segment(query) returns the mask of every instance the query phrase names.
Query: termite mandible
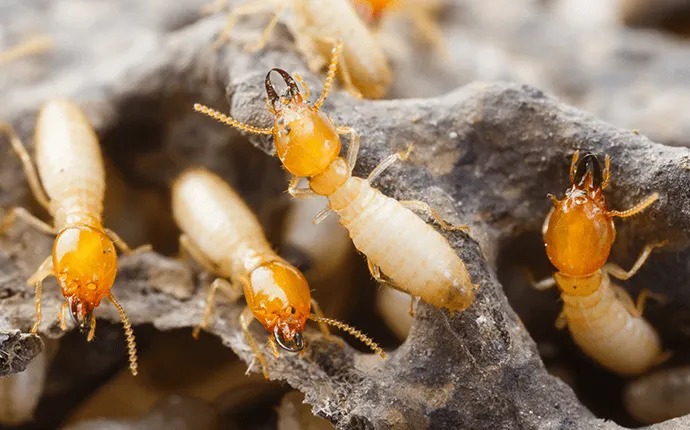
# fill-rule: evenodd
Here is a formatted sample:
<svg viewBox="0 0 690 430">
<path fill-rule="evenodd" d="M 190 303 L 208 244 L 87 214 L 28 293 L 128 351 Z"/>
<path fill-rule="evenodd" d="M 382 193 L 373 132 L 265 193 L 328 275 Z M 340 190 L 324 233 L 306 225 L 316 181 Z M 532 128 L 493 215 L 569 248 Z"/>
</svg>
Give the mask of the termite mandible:
<svg viewBox="0 0 690 430">
<path fill-rule="evenodd" d="M 13 207 L 0 225 L 0 233 L 7 231 L 18 218 L 45 234 L 56 235 L 51 256 L 45 259 L 27 282 L 35 286 L 36 321 L 30 332 L 37 333 L 42 317 L 41 303 L 42 283 L 46 277 L 55 276 L 66 300 L 60 309 L 59 318 L 62 329 L 67 329 L 64 315 L 67 310 L 81 332 L 88 332 L 87 340 L 93 340 L 96 326 L 94 311 L 104 297 L 114 305 L 121 317 L 126 335 L 131 373 L 137 375 L 137 362 L 135 338 L 128 318 L 123 308 L 110 291 L 116 276 L 117 266 L 116 245 L 125 255 L 133 252 L 121 238 L 102 225 L 102 217 L 105 180 L 103 161 L 97 136 L 81 109 L 70 101 L 55 99 L 45 103 L 40 110 L 35 129 L 36 169 L 25 147 L 9 124 L 0 123 L 0 132 L 4 132 L 21 161 L 32 193 L 36 199 L 53 217 L 53 225 L 47 224 L 20 207 Z M 150 246 L 146 245 L 134 251 L 150 250 Z"/>
<path fill-rule="evenodd" d="M 277 345 L 290 353 L 304 350 L 305 343 L 302 333 L 308 319 L 317 322 L 325 336 L 331 338 L 327 325 L 332 325 L 349 333 L 364 343 L 385 359 L 385 354 L 375 342 L 359 331 L 339 321 L 324 317 L 317 302 L 311 298 L 309 286 L 301 272 L 277 255 L 270 246 L 256 217 L 232 188 L 220 178 L 207 170 L 198 168 L 185 171 L 174 183 L 172 195 L 174 218 L 183 232 L 180 238 L 180 250 L 186 252 L 209 272 L 219 276 L 211 285 L 202 322 L 193 332 L 194 338 L 206 326 L 211 315 L 216 291 L 219 287 L 229 293 L 231 300 L 237 300 L 243 293 L 248 303 L 240 317 L 240 325 L 260 363 L 265 377 L 269 378 L 267 363 L 248 327 L 255 317 L 270 334 L 269 344 L 275 356 L 279 357 Z"/>
<path fill-rule="evenodd" d="M 319 195 L 328 197 L 329 207 L 315 218 L 315 224 L 333 211 L 340 215 L 340 221 L 348 230 L 357 249 L 367 256 L 369 269 L 374 278 L 381 283 L 421 298 L 428 303 L 453 311 L 464 310 L 474 301 L 474 288 L 466 267 L 445 238 L 409 209 L 420 211 L 432 217 L 445 230 L 469 229 L 466 225 L 450 226 L 427 203 L 419 201 L 400 201 L 387 197 L 370 185 L 383 171 L 398 160 L 406 160 L 410 150 L 387 157 L 364 179 L 352 176 L 359 148 L 359 135 L 351 127 L 336 127 L 324 113 L 319 110 L 327 95 L 335 75 L 342 43 L 338 43 L 334 50 L 323 92 L 313 106 L 308 104 L 309 90 L 305 84 L 306 94 L 302 96 L 295 80 L 283 69 L 272 69 L 266 76 L 267 105 L 274 118 L 274 125 L 270 128 L 261 128 L 242 123 L 203 105 L 194 104 L 195 110 L 240 130 L 255 134 L 273 135 L 278 156 L 285 168 L 294 175 L 288 190 L 293 197 L 302 198 Z M 286 92 L 278 96 L 269 78 L 272 72 L 278 73 L 287 83 Z M 350 140 L 346 158 L 340 157 L 340 134 L 349 134 Z M 309 188 L 297 188 L 301 177 L 309 178 Z"/>
<path fill-rule="evenodd" d="M 664 243 L 647 244 L 629 272 L 607 261 L 616 233 L 613 217 L 627 218 L 639 213 L 654 203 L 658 198 L 658 194 L 654 193 L 632 208 L 623 211 L 609 210 L 603 191 L 609 185 L 610 171 L 610 158 L 606 155 L 603 171 L 597 156 L 587 152 L 580 160 L 578 151 L 573 155 L 570 170 L 570 178 L 572 185 L 562 201 L 549 194 L 555 207 L 545 220 L 543 232 L 547 256 L 558 271 L 551 277 L 536 284 L 537 289 L 545 289 L 557 284 L 560 289 L 564 307 L 555 325 L 559 328 L 567 326 L 576 344 L 590 357 L 607 369 L 622 375 L 637 375 L 658 364 L 669 356 L 662 351 L 658 333 L 642 316 L 645 299 L 654 295 L 643 289 L 635 305 L 626 290 L 610 281 L 610 276 L 626 281 L 637 272 L 655 248 Z"/>
</svg>

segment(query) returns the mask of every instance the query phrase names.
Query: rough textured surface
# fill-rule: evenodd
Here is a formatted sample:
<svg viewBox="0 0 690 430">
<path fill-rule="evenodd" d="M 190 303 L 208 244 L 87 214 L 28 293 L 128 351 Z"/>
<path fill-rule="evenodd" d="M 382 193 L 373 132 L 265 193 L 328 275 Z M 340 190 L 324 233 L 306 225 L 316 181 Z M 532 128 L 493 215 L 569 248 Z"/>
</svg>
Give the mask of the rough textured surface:
<svg viewBox="0 0 690 430">
<path fill-rule="evenodd" d="M 635 291 L 651 280 L 669 297 L 671 318 L 688 312 L 688 247 L 690 227 L 690 149 L 653 144 L 645 137 L 608 125 L 527 85 L 474 83 L 437 98 L 374 102 L 358 101 L 344 93 L 333 92 L 323 109 L 338 123 L 355 127 L 363 137 L 356 175 L 365 175 L 386 155 L 416 143 L 409 162 L 392 167 L 376 185 L 396 199 L 424 199 L 452 221 L 471 223 L 471 234 L 446 234 L 465 262 L 475 282 L 481 285 L 474 306 L 453 316 L 421 303 L 408 339 L 385 360 L 322 340 L 315 330 L 308 333 L 310 343 L 305 355 L 272 358 L 265 347 L 271 375 L 304 392 L 315 413 L 332 421 L 338 428 L 454 428 L 615 429 L 618 425 L 598 419 L 581 404 L 566 384 L 547 373 L 534 342 L 508 302 L 496 274 L 499 256 L 505 244 L 523 234 L 538 232 L 550 204 L 545 194 L 565 191 L 570 156 L 576 148 L 609 154 L 614 158 L 610 206 L 624 209 L 655 190 L 662 199 L 642 215 L 621 225 L 612 258 L 629 265 L 645 241 L 669 239 L 669 245 L 651 258 L 640 278 L 628 284 Z M 127 2 L 127 12 L 97 2 L 71 1 L 45 7 L 46 24 L 61 45 L 56 53 L 24 61 L 16 68 L 2 72 L 0 110 L 28 142 L 39 101 L 58 95 L 72 97 L 85 108 L 103 140 L 105 150 L 127 177 L 163 196 L 170 177 L 187 165 L 209 162 L 214 169 L 233 177 L 231 154 L 247 142 L 236 134 L 190 111 L 192 102 L 199 101 L 228 111 L 238 119 L 264 126 L 270 124 L 261 93 L 265 71 L 274 66 L 301 73 L 316 91 L 320 81 L 291 50 L 288 37 L 278 38 L 262 52 L 249 55 L 233 44 L 216 54 L 205 49 L 224 23 L 220 16 L 194 22 L 198 5 L 187 1 L 182 12 L 165 2 Z M 180 262 L 152 253 L 123 258 L 114 291 L 135 325 L 150 324 L 160 330 L 192 326 L 200 320 L 208 281 Z M 18 372 L 41 350 L 40 340 L 13 330 L 29 331 L 34 319 L 33 295 L 24 281 L 50 252 L 51 240 L 19 223 L 0 242 L 0 329 L 7 340 L 2 343 L 2 375 Z M 221 303 L 210 331 L 258 371 L 237 320 L 243 304 Z M 18 160 L 4 156 L 0 160 L 0 205 L 24 204 L 34 209 Z M 45 284 L 43 334 L 53 337 L 61 335 L 54 319 L 62 299 L 53 279 Z M 277 196 L 286 183 L 274 160 L 265 157 L 272 173 L 262 196 Z M 26 16 L 40 5 L 18 1 L 0 7 L 0 16 Z M 658 429 L 683 429 L 690 424 L 688 417 L 652 427 Z M 120 317 L 106 304 L 97 313 L 98 318 L 118 322 Z M 52 8 L 78 7 L 90 24 L 66 12 L 54 14 Z M 249 137 L 252 143 L 270 154 L 271 140 Z M 422 76 L 422 70 L 400 73 L 400 83 Z M 25 36 L 11 26 L 7 31 L 14 42 Z M 258 340 L 266 335 L 258 324 L 252 327 Z M 125 231 L 122 236 L 137 238 L 136 232 Z M 404 88 L 397 86 L 394 94 L 403 95 Z M 0 154 L 9 150 L 1 141 Z"/>
</svg>

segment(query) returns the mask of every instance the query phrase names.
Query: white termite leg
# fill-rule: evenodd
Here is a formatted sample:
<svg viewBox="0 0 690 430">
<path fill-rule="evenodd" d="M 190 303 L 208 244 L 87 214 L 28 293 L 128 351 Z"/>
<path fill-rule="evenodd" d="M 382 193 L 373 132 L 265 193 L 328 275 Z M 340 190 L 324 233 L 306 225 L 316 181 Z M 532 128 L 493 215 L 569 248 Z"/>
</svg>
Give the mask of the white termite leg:
<svg viewBox="0 0 690 430">
<path fill-rule="evenodd" d="M 228 294 L 231 301 L 236 301 L 241 296 L 242 291 L 238 284 L 229 282 L 227 280 L 220 278 L 216 278 L 210 286 L 207 298 L 204 312 L 201 324 L 193 328 L 192 336 L 197 339 L 201 330 L 206 328 L 209 320 L 212 313 L 215 296 L 216 291 L 220 288 L 223 288 Z"/>
<path fill-rule="evenodd" d="M 248 328 L 254 317 L 250 308 L 247 305 L 241 314 L 239 318 L 241 327 L 246 336 L 249 343 L 256 356 L 262 367 L 263 374 L 266 379 L 269 379 L 267 364 L 266 360 L 263 354 L 259 349 L 255 340 L 253 336 L 250 332 Z"/>
<path fill-rule="evenodd" d="M 552 277 L 548 277 L 536 282 L 532 282 L 534 288 L 539 291 L 543 291 L 551 288 L 555 286 L 556 284 L 555 279 Z"/>
<path fill-rule="evenodd" d="M 449 223 L 443 219 L 437 211 L 430 207 L 428 203 L 422 201 L 414 200 L 407 200 L 398 202 L 405 207 L 411 210 L 421 212 L 434 219 L 440 226 L 444 230 L 449 230 L 453 231 L 458 230 L 469 231 L 469 227 L 467 224 L 459 225 L 454 225 Z"/>
<path fill-rule="evenodd" d="M 317 321 L 317 322 L 322 333 L 328 340 L 334 340 L 331 335 L 328 325 L 321 321 Z M 325 317 L 317 301 L 312 298 L 311 301 L 312 308 L 314 312 L 318 317 L 323 319 Z M 341 348 L 343 346 L 341 342 L 340 344 Z"/>
<path fill-rule="evenodd" d="M 273 2 L 266 0 L 255 0 L 255 1 L 235 7 L 228 15 L 226 25 L 220 34 L 211 46 L 211 50 L 216 50 L 229 39 L 230 33 L 237 20 L 240 16 L 252 15 L 260 12 L 269 9 Z"/>
<path fill-rule="evenodd" d="M 199 264 L 207 271 L 211 273 L 217 273 L 217 266 L 206 255 L 185 233 L 179 236 L 179 259 L 184 260 L 186 256 L 186 253 L 189 253 L 190 257 Z"/>
<path fill-rule="evenodd" d="M 299 199 L 303 199 L 318 196 L 319 195 L 309 188 L 297 188 L 301 178 L 302 177 L 294 176 L 289 183 L 288 192 L 292 197 Z"/>
<path fill-rule="evenodd" d="M 152 250 L 151 244 L 142 245 L 133 250 L 128 246 L 124 240 L 119 237 L 115 232 L 107 228 L 103 229 L 107 235 L 113 242 L 116 247 L 121 250 L 124 255 L 129 255 L 144 252 L 148 252 Z"/>
<path fill-rule="evenodd" d="M 48 36 L 40 35 L 42 36 L 35 36 L 11 48 L 0 53 L 0 64 L 8 63 L 22 57 L 39 54 L 49 51 L 55 44 L 53 39 Z"/>
<path fill-rule="evenodd" d="M 31 330 L 31 334 L 36 334 L 38 330 L 42 317 L 41 299 L 42 295 L 42 281 L 49 276 L 53 275 L 54 269 L 53 270 L 52 256 L 48 256 L 41 264 L 35 273 L 31 276 L 27 282 L 35 286 L 35 298 L 36 320 L 34 325 Z"/>
<path fill-rule="evenodd" d="M 414 145 L 410 145 L 406 151 L 392 154 L 387 157 L 376 166 L 370 173 L 367 178 L 367 180 L 370 184 L 380 176 L 385 170 L 398 161 L 404 161 L 408 159 L 409 155 L 413 149 Z"/>
<path fill-rule="evenodd" d="M 52 235 L 56 235 L 57 233 L 56 229 L 52 226 L 35 217 L 25 209 L 20 207 L 13 207 L 0 225 L 0 233 L 4 233 L 13 225 L 17 218 L 18 218 L 25 222 L 32 227 L 44 233 Z"/>
<path fill-rule="evenodd" d="M 348 134 L 350 138 L 346 158 L 346 159 L 350 172 L 351 174 L 356 164 L 357 159 L 360 146 L 360 137 L 358 133 L 352 128 L 348 126 L 344 126 L 340 127 L 337 127 L 336 131 L 339 135 Z"/>
<path fill-rule="evenodd" d="M 317 214 L 312 221 L 314 225 L 316 225 L 320 223 L 324 220 L 332 213 L 333 213 L 333 210 L 328 207 L 326 207 Z"/>
<path fill-rule="evenodd" d="M 68 303 L 67 301 L 64 301 L 59 310 L 57 319 L 59 322 L 60 327 L 62 331 L 66 331 L 67 329 L 67 325 L 65 317 L 65 312 L 67 311 Z"/>
<path fill-rule="evenodd" d="M 650 298 L 660 302 L 664 302 L 665 298 L 663 295 L 654 293 L 646 289 L 641 290 L 639 294 L 636 302 L 634 302 L 628 291 L 619 285 L 611 284 L 618 300 L 630 314 L 632 316 L 638 318 L 642 316 L 646 304 L 646 300 Z"/>
<path fill-rule="evenodd" d="M 0 123 L 0 132 L 4 132 L 8 137 L 11 145 L 13 149 L 18 156 L 21 162 L 31 190 L 35 198 L 46 210 L 50 211 L 50 200 L 42 186 L 35 167 L 28 152 L 12 127 L 7 123 Z"/>
<path fill-rule="evenodd" d="M 399 287 L 396 283 L 391 280 L 386 278 L 381 272 L 380 267 L 375 264 L 369 259 L 367 259 L 367 265 L 371 275 L 377 282 L 383 285 L 400 291 L 406 294 L 409 294 L 409 292 Z M 410 294 L 412 300 L 410 308 L 410 315 L 414 318 L 414 305 L 413 307 L 415 297 Z"/>
<path fill-rule="evenodd" d="M 305 93 L 303 98 L 305 99 L 303 100 L 308 100 L 311 94 L 311 91 L 308 85 L 301 76 L 301 75 L 297 73 L 293 73 L 293 78 L 294 76 L 295 80 L 301 84 L 304 89 Z M 267 104 L 270 105 L 270 104 L 267 98 Z M 275 114 L 275 111 L 273 111 L 272 114 Z M 271 105 L 271 109 L 273 109 Z"/>
<path fill-rule="evenodd" d="M 626 280 L 635 275 L 645 262 L 653 250 L 653 249 L 664 245 L 665 241 L 661 243 L 647 244 L 633 266 L 629 271 L 626 271 L 614 263 L 608 263 L 603 266 L 603 270 L 617 279 Z"/>
<path fill-rule="evenodd" d="M 281 2 L 277 4 L 270 22 L 264 29 L 261 36 L 257 41 L 252 44 L 245 47 L 245 52 L 252 53 L 250 52 L 255 52 L 263 48 L 267 43 L 274 29 L 278 22 L 280 16 L 285 7 L 285 2 Z"/>
</svg>

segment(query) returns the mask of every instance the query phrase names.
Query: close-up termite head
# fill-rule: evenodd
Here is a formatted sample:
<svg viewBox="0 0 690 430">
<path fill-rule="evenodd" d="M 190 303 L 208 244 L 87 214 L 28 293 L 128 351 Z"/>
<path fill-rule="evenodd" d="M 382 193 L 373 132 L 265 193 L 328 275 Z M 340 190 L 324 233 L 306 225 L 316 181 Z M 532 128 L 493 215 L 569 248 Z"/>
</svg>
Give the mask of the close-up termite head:
<svg viewBox="0 0 690 430">
<path fill-rule="evenodd" d="M 310 315 L 311 303 L 310 291 L 306 279 L 300 271 L 283 261 L 272 261 L 263 264 L 251 272 L 249 286 L 244 290 L 248 306 L 252 309 L 255 317 L 274 338 L 277 344 L 286 351 L 295 352 L 302 350 L 305 345 L 302 335 L 306 322 Z"/>
<path fill-rule="evenodd" d="M 117 257 L 114 244 L 103 231 L 96 228 L 84 225 L 79 225 L 63 229 L 57 236 L 54 243 L 52 256 L 55 273 L 63 295 L 67 300 L 71 317 L 80 330 L 91 333 L 94 318 L 93 310 L 100 305 L 101 300 L 109 293 L 114 282 L 117 269 Z"/>
<path fill-rule="evenodd" d="M 570 179 L 572 186 L 565 194 L 565 199 L 559 200 L 549 194 L 555 208 L 549 216 L 544 234 L 547 255 L 556 268 L 565 275 L 577 277 L 590 275 L 602 267 L 607 261 L 615 235 L 615 229 L 603 192 L 609 183 L 610 158 L 606 156 L 603 169 L 595 154 L 587 153 L 580 159 L 578 150 L 573 156 L 570 171 Z"/>
<path fill-rule="evenodd" d="M 308 96 L 303 97 L 295 80 L 291 75 L 282 69 L 274 68 L 266 74 L 265 85 L 267 95 L 266 99 L 269 110 L 274 116 L 274 135 L 276 150 L 279 158 L 288 171 L 297 176 L 312 176 L 321 172 L 338 156 L 341 148 L 341 143 L 335 126 L 328 117 L 316 106 L 308 105 Z M 270 77 L 273 72 L 278 73 L 285 82 L 286 88 L 280 95 L 276 92 Z"/>
</svg>

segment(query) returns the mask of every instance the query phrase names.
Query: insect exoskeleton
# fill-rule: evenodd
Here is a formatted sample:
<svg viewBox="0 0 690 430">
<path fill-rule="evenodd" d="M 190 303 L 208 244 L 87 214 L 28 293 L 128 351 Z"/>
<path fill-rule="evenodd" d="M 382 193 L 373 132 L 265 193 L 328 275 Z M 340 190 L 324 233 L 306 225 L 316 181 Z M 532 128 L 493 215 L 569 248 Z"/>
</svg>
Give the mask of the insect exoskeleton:
<svg viewBox="0 0 690 430">
<path fill-rule="evenodd" d="M 95 334 L 96 322 L 93 312 L 105 297 L 115 306 L 122 319 L 127 339 L 131 372 L 137 374 L 136 348 L 133 330 L 124 310 L 111 292 L 117 269 L 116 246 L 125 254 L 132 253 L 128 245 L 113 232 L 102 225 L 102 216 L 105 181 L 103 162 L 97 137 L 86 117 L 79 107 L 67 100 L 56 99 L 46 102 L 40 110 L 35 129 L 35 146 L 37 171 L 25 147 L 9 124 L 0 124 L 0 131 L 4 132 L 21 161 L 34 197 L 53 216 L 53 225 L 46 224 L 21 207 L 13 207 L 0 226 L 0 232 L 6 232 L 18 218 L 42 232 L 56 236 L 51 256 L 45 259 L 27 282 L 35 286 L 36 296 L 36 321 L 31 332 L 38 332 L 42 316 L 41 303 L 42 281 L 49 276 L 55 276 L 66 300 L 60 309 L 59 318 L 62 329 L 66 329 L 65 310 L 82 332 L 88 332 L 87 339 L 91 340 Z M 135 251 L 149 250 L 150 246 L 146 245 Z"/>
<path fill-rule="evenodd" d="M 624 211 L 609 210 L 602 191 L 609 185 L 610 169 L 610 158 L 606 156 L 603 170 L 595 154 L 586 153 L 580 160 L 578 151 L 573 156 L 570 171 L 572 186 L 561 201 L 549 195 L 555 207 L 545 220 L 543 232 L 547 255 L 558 271 L 552 277 L 538 283 L 536 288 L 545 289 L 557 284 L 560 289 L 564 307 L 556 323 L 559 328 L 567 326 L 574 340 L 586 354 L 607 369 L 622 375 L 637 375 L 664 360 L 668 355 L 661 350 L 660 338 L 657 333 L 642 316 L 645 299 L 653 295 L 647 289 L 641 292 L 635 305 L 626 290 L 610 282 L 610 276 L 626 281 L 639 270 L 655 247 L 662 247 L 663 243 L 648 244 L 630 270 L 626 271 L 613 263 L 606 263 L 615 237 L 614 217 L 628 218 L 644 210 L 658 199 L 658 194 L 654 193 L 632 208 Z"/>
<path fill-rule="evenodd" d="M 270 332 L 269 344 L 275 356 L 280 357 L 276 344 L 286 351 L 295 352 L 303 350 L 306 345 L 302 335 L 307 319 L 317 322 L 325 336 L 330 338 L 327 325 L 338 327 L 356 337 L 385 359 L 385 354 L 375 342 L 357 330 L 341 322 L 324 317 L 316 301 L 312 299 L 307 281 L 301 272 L 277 255 L 270 246 L 256 217 L 232 188 L 220 178 L 207 170 L 198 168 L 185 171 L 175 182 L 172 193 L 173 215 L 183 233 L 180 239 L 180 250 L 187 253 L 208 271 L 219 276 L 211 285 L 202 322 L 193 333 L 196 338 L 201 328 L 206 328 L 211 314 L 216 290 L 220 287 L 229 294 L 232 300 L 238 299 L 243 293 L 248 304 L 240 316 L 240 325 L 261 364 L 264 375 L 268 378 L 267 362 L 248 328 L 254 317 Z"/>
<path fill-rule="evenodd" d="M 301 198 L 319 195 L 328 197 L 329 207 L 314 219 L 317 223 L 332 211 L 339 213 L 341 224 L 347 228 L 357 249 L 367 256 L 371 274 L 380 282 L 403 291 L 434 305 L 454 311 L 463 310 L 473 302 L 475 288 L 463 263 L 444 237 L 410 210 L 414 209 L 431 216 L 446 230 L 467 229 L 466 225 L 450 226 L 424 201 L 400 201 L 387 197 L 369 184 L 397 160 L 406 159 L 412 147 L 406 152 L 391 155 L 380 163 L 366 179 L 352 177 L 359 147 L 359 135 L 351 127 L 337 127 L 319 110 L 325 99 L 335 74 L 340 43 L 335 47 L 323 93 L 313 105 L 308 105 L 309 89 L 303 97 L 295 81 L 285 70 L 271 69 L 266 78 L 267 104 L 274 117 L 274 127 L 260 128 L 241 123 L 205 106 L 195 104 L 195 109 L 226 124 L 251 133 L 273 135 L 278 156 L 286 169 L 294 175 L 288 190 L 293 197 Z M 277 73 L 286 81 L 287 89 L 279 97 L 269 79 L 273 71 Z M 342 134 L 349 134 L 350 140 L 346 158 L 339 157 Z M 301 177 L 309 178 L 309 188 L 297 188 Z"/>
<path fill-rule="evenodd" d="M 690 366 L 682 366 L 658 371 L 644 375 L 628 384 L 624 391 L 624 404 L 628 412 L 640 421 L 651 424 L 690 414 Z"/>
<path fill-rule="evenodd" d="M 233 9 L 229 14 L 227 24 L 213 46 L 217 48 L 227 40 L 238 17 L 273 10 L 273 17 L 257 42 L 246 47 L 251 52 L 265 47 L 283 9 L 291 8 L 290 18 L 286 22 L 295 37 L 296 48 L 307 58 L 311 71 L 318 71 L 327 64 L 331 48 L 337 40 L 345 41 L 340 77 L 347 90 L 356 96 L 374 99 L 384 97 L 392 80 L 392 75 L 385 52 L 367 26 L 360 18 L 349 0 L 252 0 Z M 227 4 L 227 0 L 217 0 L 210 9 L 219 10 Z"/>
</svg>

